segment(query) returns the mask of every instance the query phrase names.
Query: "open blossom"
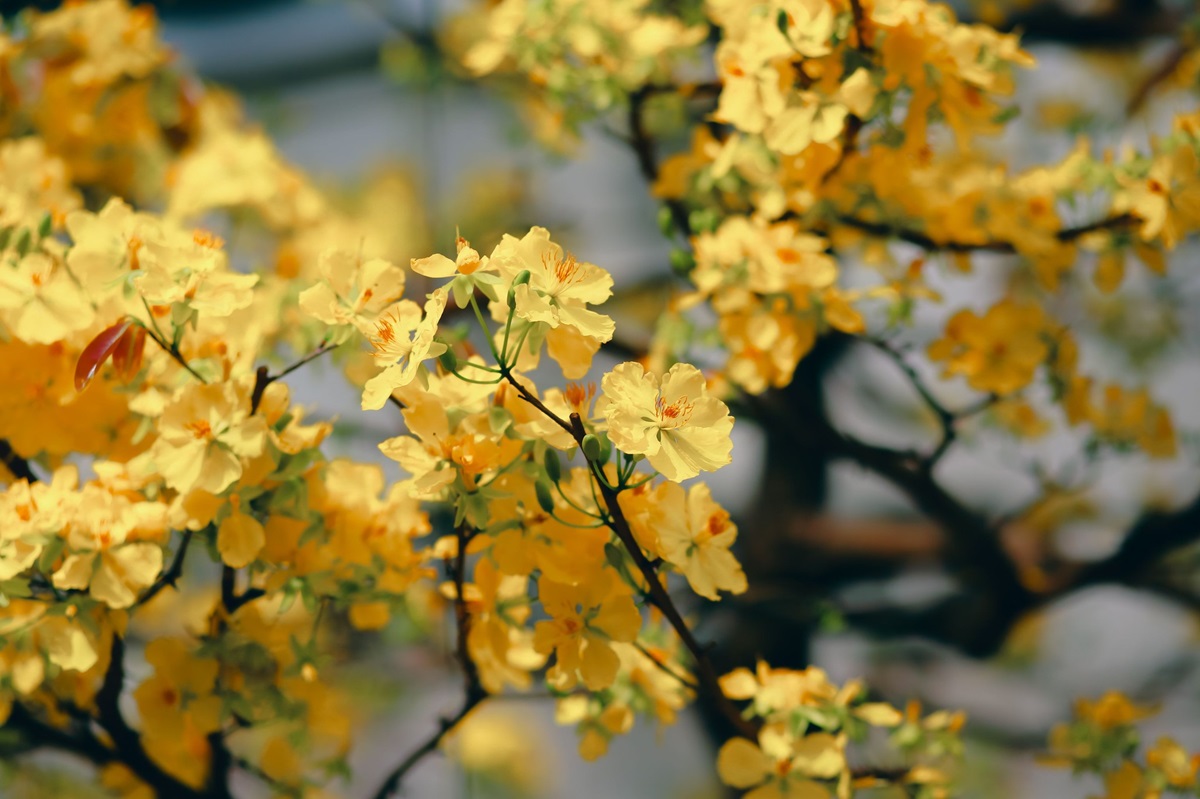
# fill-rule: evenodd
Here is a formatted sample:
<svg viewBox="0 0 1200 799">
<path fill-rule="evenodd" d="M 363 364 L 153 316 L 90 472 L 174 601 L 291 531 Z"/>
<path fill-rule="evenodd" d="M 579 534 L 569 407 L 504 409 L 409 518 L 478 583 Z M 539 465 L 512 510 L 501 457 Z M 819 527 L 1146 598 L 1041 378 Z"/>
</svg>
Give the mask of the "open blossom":
<svg viewBox="0 0 1200 799">
<path fill-rule="evenodd" d="M 839 737 L 823 732 L 800 736 L 793 735 L 782 723 L 765 725 L 756 744 L 744 738 L 733 738 L 725 743 L 718 754 L 717 771 L 722 781 L 735 788 L 756 788 L 745 795 L 745 799 L 828 799 L 833 794 L 816 779 L 830 779 L 838 776 L 846 769 L 844 736 Z"/>
<path fill-rule="evenodd" d="M 570 690 L 581 680 L 589 690 L 601 690 L 612 685 L 620 666 L 619 658 L 611 642 L 630 642 L 636 638 L 641 625 L 641 617 L 629 591 L 610 571 L 602 571 L 578 585 L 565 585 L 544 577 L 538 582 L 539 598 L 550 619 L 536 623 L 534 638 L 534 649 L 542 654 L 556 653 L 556 661 L 547 674 L 548 679 L 560 690 Z"/>
<path fill-rule="evenodd" d="M 159 422 L 159 438 L 149 453 L 168 486 L 182 493 L 199 488 L 214 494 L 221 493 L 243 474 L 243 459 L 260 455 L 266 440 L 267 425 L 262 415 L 250 415 L 249 387 L 228 383 L 204 385 L 190 382 L 164 409 Z"/>
<path fill-rule="evenodd" d="M 507 234 L 492 252 L 491 259 L 507 283 L 511 283 L 521 272 L 528 270 L 530 277 L 528 283 L 515 287 L 515 316 L 526 321 L 543 323 L 553 329 L 564 325 L 602 343 L 612 339 L 614 324 L 611 318 L 590 310 L 585 306 L 603 303 L 612 295 L 612 278 L 606 271 L 592 264 L 579 261 L 550 240 L 549 233 L 545 228 L 533 227 L 522 239 Z"/>
<path fill-rule="evenodd" d="M 664 559 L 680 569 L 695 592 L 711 600 L 717 600 L 719 590 L 742 594 L 747 588 L 747 581 L 740 564 L 729 549 L 737 538 L 737 528 L 732 522 L 728 513 L 713 500 L 708 486 L 702 483 L 693 485 L 688 491 L 674 483 L 666 482 L 657 488 L 649 510 L 649 526 L 657 532 L 660 550 Z"/>
<path fill-rule="evenodd" d="M 628 454 L 644 454 L 652 466 L 671 481 L 678 482 L 698 475 L 700 471 L 712 471 L 731 462 L 733 420 L 725 403 L 708 395 L 704 376 L 696 367 L 683 363 L 672 366 L 661 378 L 646 372 L 640 364 L 630 362 L 619 365 L 602 379 L 602 398 L 597 402 L 597 414 L 607 418 L 609 436 L 615 446 Z"/>
<path fill-rule="evenodd" d="M 373 258 L 364 262 L 352 252 L 335 248 L 323 251 L 317 264 L 324 280 L 300 293 L 298 303 L 303 310 L 329 325 L 349 324 L 359 320 L 369 321 L 402 296 L 406 278 L 402 269 L 381 258 Z"/>
<path fill-rule="evenodd" d="M 429 295 L 423 312 L 413 301 L 401 300 L 384 312 L 370 324 L 360 323 L 359 327 L 373 347 L 375 364 L 385 369 L 365 383 L 361 406 L 365 410 L 376 410 L 382 407 L 394 390 L 411 382 L 423 360 L 441 354 L 445 347 L 433 340 L 446 303 L 447 295 L 444 290 L 438 290 Z"/>
</svg>

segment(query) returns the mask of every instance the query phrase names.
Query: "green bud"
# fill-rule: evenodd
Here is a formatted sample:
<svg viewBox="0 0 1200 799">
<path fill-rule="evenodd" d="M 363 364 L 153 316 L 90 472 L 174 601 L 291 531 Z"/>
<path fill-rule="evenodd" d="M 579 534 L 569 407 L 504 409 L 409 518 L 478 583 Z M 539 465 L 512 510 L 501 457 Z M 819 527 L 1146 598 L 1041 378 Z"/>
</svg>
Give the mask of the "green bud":
<svg viewBox="0 0 1200 799">
<path fill-rule="evenodd" d="M 779 31 L 787 38 L 790 19 L 787 11 L 780 9 L 776 18 L 776 24 Z"/>
<path fill-rule="evenodd" d="M 516 303 L 515 292 L 515 287 L 529 283 L 530 275 L 530 270 L 522 270 L 514 280 L 508 291 L 507 298 L 507 304 L 510 309 L 515 308 Z"/>
<path fill-rule="evenodd" d="M 13 231 L 13 227 L 4 227 L 0 229 L 0 251 L 7 249 Z"/>
<path fill-rule="evenodd" d="M 693 256 L 690 252 L 683 250 L 676 249 L 671 251 L 670 256 L 670 263 L 673 270 L 678 274 L 685 277 L 690 274 L 695 265 L 695 261 Z"/>
<path fill-rule="evenodd" d="M 713 209 L 695 210 L 689 214 L 689 225 L 694 232 L 711 232 L 716 230 L 720 223 L 721 217 L 719 213 Z"/>
<path fill-rule="evenodd" d="M 608 461 L 612 453 L 613 447 L 611 441 L 605 436 L 599 438 L 600 444 L 599 461 L 603 463 Z"/>
<path fill-rule="evenodd" d="M 17 253 L 20 257 L 24 257 L 29 251 L 31 244 L 31 237 L 29 229 L 23 229 L 16 240 L 15 247 Z"/>
<path fill-rule="evenodd" d="M 611 542 L 605 544 L 604 549 L 606 560 L 613 568 L 619 571 L 623 570 L 625 566 L 625 557 L 621 548 Z"/>
<path fill-rule="evenodd" d="M 457 371 L 458 360 L 452 348 L 448 347 L 437 359 L 442 368 L 449 372 L 453 372 Z"/>
<path fill-rule="evenodd" d="M 664 236 L 668 238 L 672 237 L 674 233 L 674 218 L 671 209 L 666 204 L 659 208 L 657 215 L 657 222 L 659 229 Z"/>
<path fill-rule="evenodd" d="M 600 440 L 595 434 L 588 434 L 583 437 L 581 447 L 586 458 L 590 461 L 600 461 L 601 457 L 602 445 Z"/>
<path fill-rule="evenodd" d="M 545 513 L 553 513 L 555 506 L 553 498 L 549 484 L 542 480 L 535 481 L 535 492 L 538 504 Z"/>
<path fill-rule="evenodd" d="M 550 480 L 555 483 L 559 482 L 561 478 L 561 465 L 556 451 L 552 448 L 548 447 L 545 452 L 543 460 L 545 470 Z"/>
<path fill-rule="evenodd" d="M 51 234 L 53 227 L 53 223 L 51 215 L 49 213 L 45 213 L 40 220 L 37 231 L 39 238 L 43 239 L 47 237 Z"/>
</svg>

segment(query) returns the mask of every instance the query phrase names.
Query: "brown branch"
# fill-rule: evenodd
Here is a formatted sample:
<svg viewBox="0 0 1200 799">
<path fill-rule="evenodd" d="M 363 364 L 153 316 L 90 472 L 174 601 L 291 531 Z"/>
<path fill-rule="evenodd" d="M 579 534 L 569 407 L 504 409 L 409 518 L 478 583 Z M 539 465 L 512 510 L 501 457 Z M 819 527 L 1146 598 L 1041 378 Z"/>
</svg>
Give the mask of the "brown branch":
<svg viewBox="0 0 1200 799">
<path fill-rule="evenodd" d="M 963 252 L 991 252 L 1005 254 L 1014 254 L 1019 251 L 1014 244 L 1008 241 L 994 240 L 979 242 L 969 242 L 948 240 L 940 241 L 918 231 L 885 222 L 873 222 L 848 215 L 838 215 L 835 220 L 837 224 L 856 229 L 878 238 L 895 238 L 920 247 L 928 251 Z M 1130 226 L 1139 221 L 1135 215 L 1126 213 L 1109 217 L 1081 225 L 1062 229 L 1054 235 L 1061 243 L 1069 243 L 1093 232 Z M 828 237 L 829 231 L 818 231 L 824 236 Z"/>
<path fill-rule="evenodd" d="M 13 474 L 16 479 L 24 479 L 30 483 L 38 482 L 39 478 L 33 471 L 28 461 L 17 453 L 7 439 L 0 438 L 0 462 Z"/>
<path fill-rule="evenodd" d="M 182 573 L 184 562 L 194 531 L 189 529 L 184 531 L 181 541 L 170 565 L 143 593 L 134 603 L 133 609 L 145 604 L 151 600 L 167 586 L 174 588 Z"/>
<path fill-rule="evenodd" d="M 872 45 L 867 42 L 867 22 L 861 0 L 849 0 L 853 21 L 853 26 L 858 40 L 857 44 L 857 48 L 865 53 L 869 53 L 873 50 Z"/>
<path fill-rule="evenodd" d="M 331 345 L 327 342 L 323 342 L 317 349 L 304 356 L 275 374 L 271 374 L 267 366 L 259 366 L 256 372 L 256 378 L 251 397 L 251 415 L 256 414 L 266 389 L 269 385 L 285 377 L 308 363 L 333 350 L 339 345 Z"/>
<path fill-rule="evenodd" d="M 1170 512 L 1152 512 L 1142 517 L 1127 533 L 1118 549 L 1107 557 L 1084 568 L 1062 589 L 1061 593 L 1096 584 L 1111 582 L 1135 585 L 1148 569 L 1173 552 L 1200 541 L 1200 493 L 1194 499 L 1182 507 Z"/>
<path fill-rule="evenodd" d="M 1060 3 L 1041 3 L 1022 13 L 1015 14 L 996 27 L 1003 32 L 1020 32 L 1023 42 L 1051 41 L 1078 46 L 1126 48 L 1148 39 L 1174 34 L 1184 22 L 1183 13 L 1162 8 L 1160 3 L 1149 0 L 1126 0 L 1112 4 L 1107 10 L 1092 14 L 1079 14 L 1068 10 Z"/>
<path fill-rule="evenodd" d="M 14 702 L 3 728 L 13 730 L 21 734 L 25 749 L 53 749 L 77 755 L 94 764 L 100 766 L 119 760 L 118 753 L 106 746 L 85 728 L 69 731 L 55 727 L 39 719 L 19 702 Z"/>
<path fill-rule="evenodd" d="M 628 115 L 629 143 L 634 153 L 643 178 L 650 184 L 657 182 L 659 175 L 655 143 L 645 127 L 643 115 L 646 101 L 657 90 L 650 87 L 643 87 L 630 94 Z M 692 233 L 687 207 L 681 200 L 668 199 L 663 201 L 669 210 L 675 229 L 686 239 L 690 239 Z"/>
<path fill-rule="evenodd" d="M 122 638 L 114 632 L 110 652 L 110 661 L 101 686 L 95 698 L 97 722 L 113 742 L 113 759 L 122 762 L 141 780 L 151 787 L 159 796 L 186 799 L 209 797 L 224 799 L 229 796 L 228 791 L 212 791 L 198 792 L 165 771 L 150 759 L 142 746 L 139 733 L 130 726 L 124 718 L 119 707 L 119 701 L 124 685 L 125 674 L 124 667 L 125 644 Z"/>
<path fill-rule="evenodd" d="M 931 471 L 957 439 L 957 423 L 977 414 L 994 404 L 999 398 L 995 395 L 990 395 L 975 403 L 956 411 L 948 409 L 934 396 L 917 371 L 907 360 L 902 352 L 885 340 L 865 338 L 860 340 L 872 346 L 890 359 L 904 374 L 925 405 L 937 418 L 941 431 L 940 439 L 931 452 L 921 458 L 924 468 Z"/>
<path fill-rule="evenodd" d="M 483 697 L 473 699 L 468 697 L 459 711 L 452 716 L 440 719 L 437 730 L 432 734 L 389 773 L 377 791 L 372 795 L 374 799 L 388 799 L 398 788 L 411 769 L 436 750 L 446 735 L 450 732 L 482 701 Z"/>
<path fill-rule="evenodd" d="M 249 587 L 239 594 L 236 589 L 236 569 L 226 565 L 222 567 L 220 589 L 221 587 L 221 604 L 226 616 L 231 616 L 243 606 L 267 594 L 262 588 Z"/>
<path fill-rule="evenodd" d="M 919 453 L 876 446 L 861 441 L 836 429 L 818 408 L 808 406 L 798 397 L 790 397 L 795 408 L 781 403 L 782 396 L 776 393 L 760 396 L 744 395 L 740 401 L 778 434 L 785 435 L 805 447 L 820 447 L 835 457 L 850 460 L 890 481 L 905 493 L 916 506 L 946 533 L 945 561 L 958 572 L 962 581 L 978 590 L 978 598 L 959 598 L 955 610 L 953 635 L 948 641 L 971 655 L 983 656 L 995 653 L 1015 618 L 1035 603 L 1035 597 L 1021 583 L 1017 568 L 1003 547 L 997 527 L 980 514 L 967 507 L 942 487 L 933 474 L 933 464 Z"/>
<path fill-rule="evenodd" d="M 1155 69 L 1146 74 L 1137 85 L 1128 100 L 1125 109 L 1126 116 L 1131 117 L 1138 113 L 1145 105 L 1156 88 L 1171 77 L 1180 66 L 1193 47 L 1193 43 L 1189 41 L 1179 41 L 1172 48 Z"/>
<path fill-rule="evenodd" d="M 588 460 L 589 468 L 606 506 L 612 529 L 634 562 L 646 583 L 648 600 L 662 613 L 692 657 L 698 686 L 706 693 L 719 711 L 742 736 L 753 739 L 757 736 L 757 726 L 742 715 L 720 687 L 719 678 L 708 655 L 708 648 L 698 641 L 663 586 L 655 566 L 644 553 L 637 541 L 619 503 L 616 491 L 609 486 L 597 462 Z M 520 396 L 565 430 L 570 433 L 581 450 L 586 432 L 579 414 L 572 412 L 569 422 L 558 416 L 513 378 L 510 372 L 503 372 L 505 379 L 516 388 Z"/>
<path fill-rule="evenodd" d="M 454 607 L 456 626 L 455 658 L 463 671 L 464 689 L 463 703 L 457 713 L 450 717 L 440 719 L 437 729 L 390 772 L 373 795 L 373 799 L 386 799 L 396 792 L 409 772 L 427 756 L 435 752 L 442 741 L 473 709 L 490 696 L 481 683 L 477 666 L 470 655 L 468 647 L 471 620 L 469 608 L 465 599 L 466 548 L 473 533 L 467 526 L 461 526 L 456 531 L 457 547 L 454 557 L 448 562 L 455 588 Z"/>
</svg>

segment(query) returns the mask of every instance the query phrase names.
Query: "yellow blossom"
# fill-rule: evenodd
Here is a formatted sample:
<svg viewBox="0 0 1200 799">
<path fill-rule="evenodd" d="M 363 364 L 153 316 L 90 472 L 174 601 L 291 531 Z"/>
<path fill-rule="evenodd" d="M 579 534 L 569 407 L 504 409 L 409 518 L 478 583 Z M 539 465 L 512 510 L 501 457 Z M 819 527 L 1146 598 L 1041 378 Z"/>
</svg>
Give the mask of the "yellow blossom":
<svg viewBox="0 0 1200 799">
<path fill-rule="evenodd" d="M 815 780 L 836 778 L 845 768 L 844 739 L 824 732 L 801 736 L 791 735 L 783 724 L 768 724 L 759 733 L 757 744 L 744 738 L 733 738 L 726 742 L 718 752 L 717 769 L 722 782 L 735 788 L 756 788 L 745 795 L 745 799 L 829 799 L 832 795 L 828 788 Z"/>
<path fill-rule="evenodd" d="M 622 452 L 646 455 L 651 465 L 671 481 L 678 482 L 696 476 L 701 471 L 712 471 L 730 462 L 732 446 L 730 437 L 733 421 L 724 402 L 708 395 L 704 375 L 692 365 L 676 363 L 661 377 L 647 373 L 638 363 L 625 363 L 616 367 L 602 378 L 602 396 L 597 403 L 597 414 L 606 417 L 610 439 Z"/>
<path fill-rule="evenodd" d="M 190 382 L 181 389 L 163 411 L 158 423 L 159 437 L 147 455 L 161 472 L 167 485 L 184 494 L 196 487 L 214 494 L 220 494 L 242 475 L 244 459 L 258 455 L 262 450 L 266 437 L 267 424 L 261 415 L 251 416 L 248 386 L 223 383 L 206 385 Z"/>
<path fill-rule="evenodd" d="M 630 592 L 609 569 L 596 574 L 585 583 L 575 586 L 565 585 L 543 577 L 538 582 L 539 600 L 551 618 L 538 623 L 535 629 L 534 648 L 541 653 L 555 652 L 556 658 L 547 678 L 560 690 L 570 690 L 580 679 L 589 690 L 600 690 L 611 685 L 616 677 L 620 661 L 610 642 L 628 642 L 634 640 L 641 625 L 641 616 L 634 603 Z"/>
<path fill-rule="evenodd" d="M 1044 312 L 1037 306 L 1006 299 L 993 306 L 981 317 L 971 310 L 958 311 L 946 324 L 945 337 L 929 345 L 928 354 L 932 360 L 946 361 L 946 375 L 962 374 L 974 389 L 1003 395 L 1012 393 L 1026 386 L 1033 378 L 1035 372 L 1047 359 L 1049 350 L 1043 334 L 1046 324 Z"/>
<path fill-rule="evenodd" d="M 423 361 L 444 351 L 444 345 L 433 340 L 446 303 L 447 295 L 444 290 L 437 290 L 429 295 L 423 311 L 412 301 L 400 300 L 369 323 L 359 321 L 359 328 L 371 343 L 375 365 L 385 368 L 365 383 L 361 405 L 364 410 L 376 410 L 382 407 L 395 390 L 410 383 L 416 376 Z"/>
<path fill-rule="evenodd" d="M 686 491 L 676 483 L 666 482 L 659 486 L 649 507 L 647 524 L 658 536 L 658 550 L 664 559 L 681 570 L 695 592 L 711 600 L 717 600 L 721 590 L 737 594 L 747 590 L 747 581 L 740 565 L 730 550 L 738 532 L 728 513 L 713 501 L 709 487 L 700 482 Z"/>
</svg>

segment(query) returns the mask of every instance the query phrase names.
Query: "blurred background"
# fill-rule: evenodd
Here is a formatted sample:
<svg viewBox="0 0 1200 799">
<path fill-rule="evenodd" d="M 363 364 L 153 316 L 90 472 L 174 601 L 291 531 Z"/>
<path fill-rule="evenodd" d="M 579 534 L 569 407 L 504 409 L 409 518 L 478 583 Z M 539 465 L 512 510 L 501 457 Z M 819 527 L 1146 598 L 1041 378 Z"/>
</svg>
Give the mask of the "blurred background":
<svg viewBox="0 0 1200 799">
<path fill-rule="evenodd" d="M 1200 585 L 1175 597 L 1113 586 L 1086 589 L 1029 614 L 985 658 L 965 647 L 855 620 L 879 609 L 936 610 L 956 589 L 939 560 L 940 536 L 896 489 L 852 464 L 772 448 L 772 431 L 738 423 L 734 464 L 709 478 L 717 497 L 737 518 L 752 592 L 714 612 L 693 605 L 702 638 L 729 641 L 727 667 L 768 655 L 775 666 L 819 664 L 837 681 L 862 676 L 883 699 L 968 711 L 964 797 L 1084 797 L 1100 786 L 1035 764 L 1051 724 L 1069 717 L 1072 700 L 1116 688 L 1143 702 L 1162 702 L 1163 713 L 1145 725 L 1148 742 L 1170 733 L 1186 747 L 1200 746 Z M 669 270 L 669 245 L 656 226 L 657 210 L 629 148 L 598 125 L 542 144 L 527 134 L 527 111 L 462 78 L 443 58 L 434 31 L 468 4 L 431 0 L 178 0 L 159 3 L 163 37 L 201 77 L 235 89 L 287 158 L 351 202 L 375 203 L 395 218 L 395 261 L 452 250 L 456 228 L 482 251 L 502 234 L 542 224 L 579 257 L 608 269 L 624 292 L 618 305 L 618 328 L 648 333 Z M 1171 277 L 1122 291 L 1120 302 L 1092 291 L 1073 300 L 1088 309 L 1088 366 L 1108 377 L 1152 375 L 1157 398 L 1170 408 L 1183 441 L 1181 458 L 1162 465 L 1135 454 L 1078 459 L 1078 442 L 1068 432 L 1021 443 L 986 425 L 969 431 L 939 467 L 941 484 L 978 512 L 1008 519 L 1016 548 L 1039 522 L 1029 505 L 1050 476 L 1064 485 L 1052 546 L 1073 560 L 1101 559 L 1146 509 L 1189 502 L 1200 484 L 1193 431 L 1200 430 L 1200 279 L 1190 267 L 1196 248 L 1184 244 L 1173 256 Z M 1188 93 L 1159 93 L 1131 121 L 1126 112 L 1141 78 L 1174 53 L 1187 5 L 1134 0 L 1039 2 L 954 3 L 959 14 L 1020 30 L 1039 67 L 1018 76 L 1022 123 L 988 145 L 1014 168 L 1062 159 L 1074 142 L 1063 129 L 1085 132 L 1101 147 L 1141 142 L 1195 102 Z M 406 795 L 416 797 L 717 797 L 711 731 L 700 711 L 663 732 L 643 723 L 595 764 L 580 761 L 571 728 L 556 727 L 549 701 L 499 700 L 474 721 L 497 774 L 509 774 L 516 788 L 430 760 L 411 775 Z M 407 632 L 394 628 L 364 652 L 356 689 L 377 720 L 358 732 L 347 796 L 361 796 L 457 702 L 459 684 L 442 653 L 404 644 Z M 798 379 L 816 387 L 833 423 L 867 441 L 894 446 L 928 440 L 938 429 L 895 364 L 883 356 L 829 341 L 804 361 Z M 397 478 L 399 469 L 375 450 L 394 416 L 359 412 L 358 393 L 320 362 L 289 380 L 301 401 L 343 422 L 332 452 L 380 462 Z M 916 314 L 912 340 L 923 344 L 938 336 L 950 308 L 986 306 L 1007 270 L 1005 257 L 981 258 L 971 279 L 930 274 L 945 304 Z M 932 368 L 923 373 L 950 407 L 969 399 L 964 386 L 938 382 Z M 494 732 L 521 718 L 527 739 Z M 1180 571 L 1195 574 L 1195 550 L 1179 557 Z M 755 513 L 767 503 L 779 510 L 768 520 Z M 28 4 L 2 2 L 5 14 Z M 597 374 L 617 360 L 601 356 Z"/>
</svg>

